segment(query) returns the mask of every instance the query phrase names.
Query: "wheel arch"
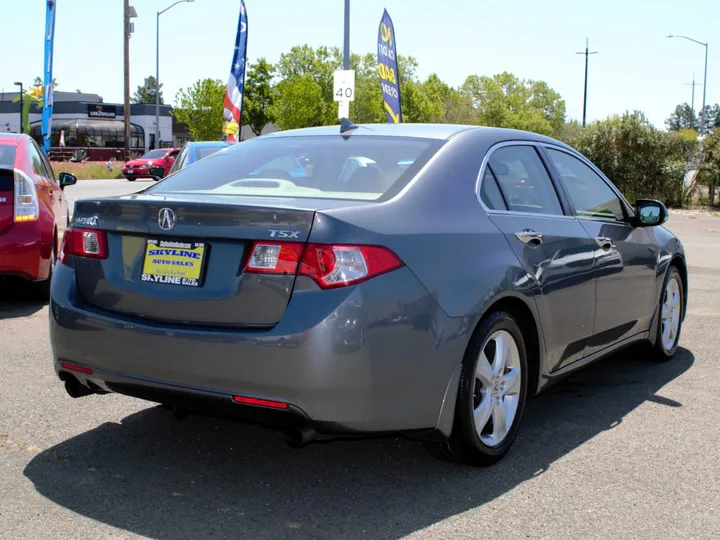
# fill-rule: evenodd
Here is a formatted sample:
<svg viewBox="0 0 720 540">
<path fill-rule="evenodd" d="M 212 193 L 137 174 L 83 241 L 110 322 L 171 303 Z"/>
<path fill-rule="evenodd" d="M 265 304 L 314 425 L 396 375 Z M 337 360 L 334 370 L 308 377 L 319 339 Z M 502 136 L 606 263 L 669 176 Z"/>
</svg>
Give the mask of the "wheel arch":
<svg viewBox="0 0 720 540">
<path fill-rule="evenodd" d="M 687 266 L 684 258 L 678 254 L 673 257 L 669 265 L 677 268 L 681 278 L 683 289 L 683 305 L 682 320 L 684 320 L 687 310 L 688 286 L 688 275 Z"/>
<path fill-rule="evenodd" d="M 528 364 L 530 384 L 528 390 L 528 395 L 535 395 L 539 387 L 542 362 L 544 355 L 542 332 L 536 313 L 531 304 L 533 300 L 522 295 L 507 294 L 492 301 L 477 320 L 473 334 L 484 319 L 493 313 L 504 311 L 510 313 L 516 321 L 522 332 L 525 343 Z"/>
</svg>

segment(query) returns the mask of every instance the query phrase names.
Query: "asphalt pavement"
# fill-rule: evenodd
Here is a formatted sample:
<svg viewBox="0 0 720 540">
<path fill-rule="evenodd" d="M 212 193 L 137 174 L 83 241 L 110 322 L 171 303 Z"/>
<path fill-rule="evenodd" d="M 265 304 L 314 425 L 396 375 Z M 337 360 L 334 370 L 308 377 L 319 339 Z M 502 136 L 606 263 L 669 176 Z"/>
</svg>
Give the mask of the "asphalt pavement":
<svg viewBox="0 0 720 540">
<path fill-rule="evenodd" d="M 418 443 L 396 438 L 318 443 L 296 451 L 286 447 L 279 433 L 259 427 L 193 416 L 180 422 L 165 409 L 115 394 L 71 400 L 53 374 L 47 331 L 48 307 L 15 282 L 0 286 L 0 539 L 89 539 L 150 538 L 157 539 L 246 538 L 250 539 L 541 538 L 720 538 L 720 394 L 718 326 L 720 322 L 720 217 L 673 215 L 668 226 L 684 240 L 690 265 L 689 309 L 678 353 L 671 362 L 656 364 L 635 348 L 600 362 L 529 402 L 520 435 L 508 457 L 495 467 L 477 469 L 437 462 Z M 127 193 L 141 188 L 148 182 L 88 181 L 67 189 L 68 198 Z"/>
</svg>

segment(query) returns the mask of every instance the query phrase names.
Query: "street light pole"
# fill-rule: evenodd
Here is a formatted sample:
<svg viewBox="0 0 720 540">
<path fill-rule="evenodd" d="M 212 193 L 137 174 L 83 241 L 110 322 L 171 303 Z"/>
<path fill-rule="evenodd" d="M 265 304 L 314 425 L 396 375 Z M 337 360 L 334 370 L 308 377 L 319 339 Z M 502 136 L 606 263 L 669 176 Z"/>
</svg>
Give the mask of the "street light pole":
<svg viewBox="0 0 720 540">
<path fill-rule="evenodd" d="M 706 127 L 706 100 L 707 78 L 708 49 L 708 42 L 702 42 L 686 36 L 680 35 L 674 35 L 670 34 L 666 38 L 682 38 L 703 46 L 705 47 L 705 65 L 704 70 L 703 93 L 703 100 L 701 116 L 700 136 L 704 136 Z"/>
<path fill-rule="evenodd" d="M 344 39 L 343 62 L 343 70 L 350 70 L 350 0 L 345 0 L 344 19 Z"/>
<path fill-rule="evenodd" d="M 156 69 L 155 92 L 155 106 L 156 110 L 155 133 L 155 148 L 159 147 L 160 138 L 159 131 L 159 112 L 160 108 L 159 97 L 160 86 L 159 79 L 159 31 L 160 15 L 180 3 L 191 3 L 195 0 L 179 0 L 168 7 L 161 11 L 157 11 L 156 24 Z"/>
<path fill-rule="evenodd" d="M 23 86 L 22 82 L 15 82 L 14 84 L 20 88 L 20 129 L 19 131 L 22 135 L 23 131 L 23 111 L 22 113 L 24 103 L 23 102 L 24 97 L 23 94 Z"/>
<path fill-rule="evenodd" d="M 588 60 L 590 54 L 597 54 L 597 51 L 593 52 L 589 52 L 589 41 L 586 37 L 586 47 L 584 52 L 577 52 L 576 54 L 585 54 L 585 74 L 584 89 L 583 112 L 583 119 L 582 124 L 584 128 L 586 125 L 587 95 L 588 81 Z"/>
</svg>

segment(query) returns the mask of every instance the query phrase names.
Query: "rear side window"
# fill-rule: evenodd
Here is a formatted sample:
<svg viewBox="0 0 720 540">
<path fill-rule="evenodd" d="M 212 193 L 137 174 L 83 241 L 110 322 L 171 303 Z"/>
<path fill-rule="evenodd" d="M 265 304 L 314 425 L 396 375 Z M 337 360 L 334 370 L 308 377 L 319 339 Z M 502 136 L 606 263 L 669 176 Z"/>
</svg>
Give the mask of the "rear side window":
<svg viewBox="0 0 720 540">
<path fill-rule="evenodd" d="M 281 136 L 254 139 L 230 146 L 226 151 L 216 153 L 198 162 L 192 167 L 183 169 L 149 190 L 155 193 L 199 193 L 267 197 L 330 198 L 360 200 L 377 200 L 391 189 L 396 189 L 409 181 L 442 145 L 443 141 L 428 139 L 353 135 L 349 137 L 335 136 Z"/>
<path fill-rule="evenodd" d="M 507 210 L 503 197 L 497 184 L 497 182 L 489 168 L 486 168 L 481 185 L 481 198 L 486 207 L 492 210 Z"/>
<path fill-rule="evenodd" d="M 556 192 L 545 166 L 540 159 L 534 147 L 524 145 L 501 147 L 493 152 L 489 160 L 489 166 L 498 183 L 508 210 L 517 212 L 536 213 L 554 215 L 562 215 L 563 211 Z"/>
<path fill-rule="evenodd" d="M 28 155 L 32 164 L 33 172 L 37 175 L 48 178 L 52 178 L 51 177 L 44 163 L 43 159 L 39 150 L 33 140 L 33 142 L 28 143 Z"/>
<path fill-rule="evenodd" d="M 0 167 L 5 168 L 14 168 L 16 153 L 16 147 L 14 143 L 10 145 L 0 145 Z"/>
<path fill-rule="evenodd" d="M 625 216 L 622 203 L 616 194 L 604 180 L 588 166 L 580 160 L 564 152 L 547 148 L 548 155 L 559 172 L 576 216 L 586 218 L 596 219 L 623 220 Z"/>
</svg>

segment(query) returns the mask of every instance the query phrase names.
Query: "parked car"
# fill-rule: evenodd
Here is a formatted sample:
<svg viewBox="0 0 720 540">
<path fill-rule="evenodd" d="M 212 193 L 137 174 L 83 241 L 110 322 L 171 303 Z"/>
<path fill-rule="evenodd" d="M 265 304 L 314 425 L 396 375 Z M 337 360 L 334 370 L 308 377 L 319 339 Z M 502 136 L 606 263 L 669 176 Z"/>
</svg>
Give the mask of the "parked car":
<svg viewBox="0 0 720 540">
<path fill-rule="evenodd" d="M 125 163 L 122 170 L 124 177 L 131 182 L 138 178 L 153 178 L 150 172 L 151 167 L 162 167 L 164 177 L 168 174 L 175 161 L 180 151 L 180 148 L 163 148 L 151 150 L 139 158 L 131 160 Z"/>
<path fill-rule="evenodd" d="M 376 433 L 403 433 L 423 441 L 436 456 L 473 465 L 493 464 L 509 451 L 519 427 L 527 398 L 578 369 L 627 345 L 644 343 L 653 357 L 666 360 L 676 353 L 687 299 L 686 261 L 682 243 L 662 226 L 669 213 L 661 202 L 640 199 L 632 206 L 595 166 L 572 148 L 551 138 L 519 131 L 465 126 L 392 124 L 357 126 L 346 125 L 282 132 L 243 142 L 180 171 L 139 194 L 76 203 L 76 224 L 68 234 L 53 282 L 50 328 L 54 367 L 72 397 L 112 391 L 176 407 L 250 419 L 284 429 L 288 443 L 298 447 L 315 439 Z M 294 178 L 275 164 L 302 162 L 306 175 Z"/>
<path fill-rule="evenodd" d="M 187 143 L 180 153 L 169 172 L 171 174 L 200 160 L 216 152 L 232 145 L 233 143 L 222 141 L 203 141 L 201 142 L 191 142 Z"/>
<path fill-rule="evenodd" d="M 0 133 L 0 278 L 13 275 L 38 284 L 38 289 L 46 295 L 61 239 L 69 223 L 68 207 L 63 191 L 65 187 L 76 183 L 76 177 L 68 173 L 60 173 L 57 181 L 49 163 L 36 142 L 27 135 Z"/>
</svg>

